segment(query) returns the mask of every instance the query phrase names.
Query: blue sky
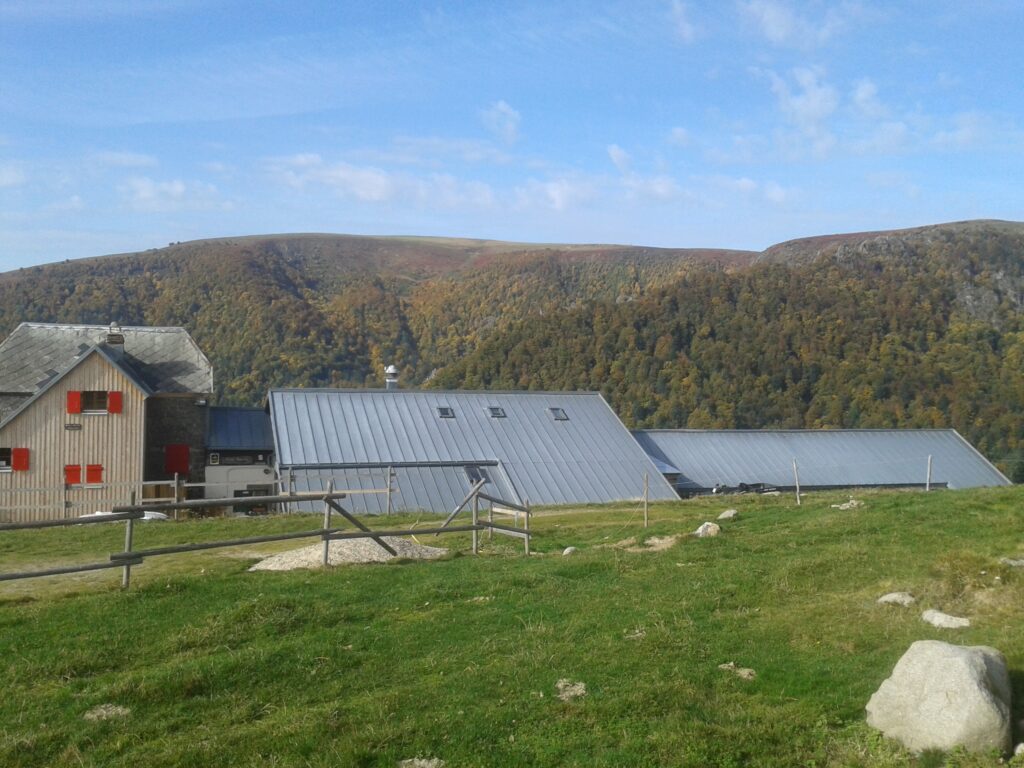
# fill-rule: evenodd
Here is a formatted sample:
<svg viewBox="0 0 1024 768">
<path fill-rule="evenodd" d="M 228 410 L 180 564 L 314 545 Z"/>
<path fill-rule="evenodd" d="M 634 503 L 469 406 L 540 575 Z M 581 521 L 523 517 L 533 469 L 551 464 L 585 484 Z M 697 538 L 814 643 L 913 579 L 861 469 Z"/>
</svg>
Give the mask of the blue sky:
<svg viewBox="0 0 1024 768">
<path fill-rule="evenodd" d="M 910 226 L 971 218 L 1024 219 L 1024 52 L 1024 5 L 1019 0 L 794 2 L 789 0 L 631 0 L 627 2 L 249 2 L 217 0 L 0 0 L 0 269 L 152 247 L 194 238 L 281 232 L 444 235 L 542 242 L 611 242 L 660 246 L 753 248 L 804 235 Z"/>
</svg>

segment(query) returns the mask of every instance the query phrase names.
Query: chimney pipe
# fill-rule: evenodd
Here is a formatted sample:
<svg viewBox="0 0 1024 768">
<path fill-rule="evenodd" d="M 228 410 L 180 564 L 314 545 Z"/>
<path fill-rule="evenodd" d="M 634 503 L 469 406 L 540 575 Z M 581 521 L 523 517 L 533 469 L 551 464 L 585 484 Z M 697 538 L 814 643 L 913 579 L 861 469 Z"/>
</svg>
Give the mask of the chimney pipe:
<svg viewBox="0 0 1024 768">
<path fill-rule="evenodd" d="M 125 337 L 119 324 L 116 322 L 111 322 L 105 338 L 105 344 L 108 350 L 114 357 L 119 358 L 123 356 L 124 352 Z"/>
<path fill-rule="evenodd" d="M 385 386 L 386 390 L 398 390 L 398 375 L 399 371 L 395 365 L 391 364 L 384 369 L 385 379 Z"/>
</svg>

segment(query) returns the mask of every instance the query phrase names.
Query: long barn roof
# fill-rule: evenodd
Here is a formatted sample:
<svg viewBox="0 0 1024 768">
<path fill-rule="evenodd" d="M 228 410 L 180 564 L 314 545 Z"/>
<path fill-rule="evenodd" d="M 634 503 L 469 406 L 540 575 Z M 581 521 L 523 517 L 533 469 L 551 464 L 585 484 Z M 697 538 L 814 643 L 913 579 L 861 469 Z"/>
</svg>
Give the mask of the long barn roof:
<svg viewBox="0 0 1024 768">
<path fill-rule="evenodd" d="M 640 430 L 634 432 L 635 437 L 652 458 L 673 466 L 680 474 L 678 485 L 681 489 L 709 489 L 718 484 L 735 487 L 742 483 L 790 487 L 794 485 L 793 460 L 797 462 L 801 487 L 832 487 L 922 485 L 927 481 L 928 456 L 932 457 L 932 482 L 954 488 L 1009 485 L 1008 479 L 1003 475 L 953 429 L 902 430 L 894 429 L 855 430 Z"/>
<path fill-rule="evenodd" d="M 270 391 L 269 401 L 276 453 L 280 467 L 300 476 L 296 482 L 314 489 L 313 477 L 325 477 L 343 469 L 398 466 L 411 478 L 411 470 L 429 470 L 438 475 L 438 488 L 452 487 L 452 467 L 489 466 L 497 484 L 516 496 L 508 501 L 536 504 L 593 503 L 641 498 L 645 473 L 649 478 L 651 500 L 678 498 L 599 393 L 583 392 L 572 393 L 290 389 Z M 458 488 L 438 491 L 429 503 L 434 512 L 451 508 L 471 486 L 460 468 Z M 560 409 L 566 418 L 556 421 L 554 409 Z M 442 417 L 440 409 L 450 409 L 450 417 Z M 500 409 L 501 417 L 494 417 L 490 409 Z"/>
</svg>

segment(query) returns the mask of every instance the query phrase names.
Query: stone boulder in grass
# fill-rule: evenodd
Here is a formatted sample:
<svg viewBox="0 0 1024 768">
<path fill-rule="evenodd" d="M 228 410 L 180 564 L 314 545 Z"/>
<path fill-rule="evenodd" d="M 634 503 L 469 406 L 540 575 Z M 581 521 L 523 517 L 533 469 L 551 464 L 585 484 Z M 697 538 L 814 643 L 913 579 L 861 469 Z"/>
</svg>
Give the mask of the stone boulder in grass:
<svg viewBox="0 0 1024 768">
<path fill-rule="evenodd" d="M 958 646 L 938 641 L 925 640 L 913 643 L 867 704 L 867 723 L 915 752 L 933 749 L 947 751 L 960 746 L 971 752 L 984 752 L 994 749 L 1006 754 L 1011 748 L 1010 704 L 1011 688 L 1005 659 L 999 651 L 985 646 Z"/>
</svg>

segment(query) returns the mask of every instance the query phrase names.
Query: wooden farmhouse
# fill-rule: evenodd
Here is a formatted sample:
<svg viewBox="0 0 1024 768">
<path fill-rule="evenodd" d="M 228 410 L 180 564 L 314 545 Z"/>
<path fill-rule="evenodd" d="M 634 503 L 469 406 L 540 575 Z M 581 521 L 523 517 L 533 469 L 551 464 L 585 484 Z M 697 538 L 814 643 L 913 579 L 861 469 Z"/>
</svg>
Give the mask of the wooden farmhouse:
<svg viewBox="0 0 1024 768">
<path fill-rule="evenodd" d="M 140 499 L 145 497 L 144 481 L 166 481 L 178 476 L 201 481 L 205 457 L 208 402 L 214 389 L 211 364 L 185 329 L 172 327 L 133 327 L 23 323 L 0 346 L 0 520 L 13 522 L 79 516 L 126 503 L 134 491 Z"/>
</svg>

